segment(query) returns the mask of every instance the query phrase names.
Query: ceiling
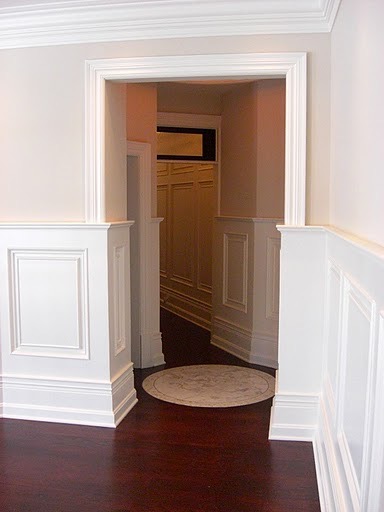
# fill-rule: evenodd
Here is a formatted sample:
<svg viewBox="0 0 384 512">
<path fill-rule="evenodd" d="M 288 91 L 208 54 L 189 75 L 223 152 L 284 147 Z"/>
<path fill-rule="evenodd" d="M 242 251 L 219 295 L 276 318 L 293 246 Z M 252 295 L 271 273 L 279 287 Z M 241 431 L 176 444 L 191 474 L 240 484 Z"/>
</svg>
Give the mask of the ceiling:
<svg viewBox="0 0 384 512">
<path fill-rule="evenodd" d="M 170 38 L 265 34 L 304 33 L 330 32 L 341 0 L 109 0 L 0 0 L 0 49 L 80 43 Z"/>
</svg>

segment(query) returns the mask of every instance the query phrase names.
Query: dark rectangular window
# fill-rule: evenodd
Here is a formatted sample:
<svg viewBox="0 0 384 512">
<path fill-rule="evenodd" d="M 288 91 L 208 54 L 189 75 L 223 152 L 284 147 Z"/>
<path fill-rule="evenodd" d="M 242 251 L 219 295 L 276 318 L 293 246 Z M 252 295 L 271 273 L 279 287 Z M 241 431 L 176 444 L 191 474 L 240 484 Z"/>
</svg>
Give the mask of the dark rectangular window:
<svg viewBox="0 0 384 512">
<path fill-rule="evenodd" d="M 157 127 L 157 158 L 160 160 L 185 160 L 208 161 L 216 161 L 216 130 L 212 129 L 184 128 L 176 127 Z"/>
</svg>

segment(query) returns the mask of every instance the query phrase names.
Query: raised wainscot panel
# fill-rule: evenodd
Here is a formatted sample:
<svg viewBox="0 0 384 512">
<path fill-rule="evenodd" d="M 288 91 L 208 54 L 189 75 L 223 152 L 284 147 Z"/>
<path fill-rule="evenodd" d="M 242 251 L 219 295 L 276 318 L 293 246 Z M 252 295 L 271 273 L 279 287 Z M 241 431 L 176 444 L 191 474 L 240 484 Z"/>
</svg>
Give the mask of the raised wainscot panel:
<svg viewBox="0 0 384 512">
<path fill-rule="evenodd" d="M 187 286 L 193 286 L 193 278 L 194 242 L 194 187 L 192 182 L 190 183 L 174 184 L 171 189 L 172 231 L 171 245 L 172 257 L 171 263 L 172 269 L 171 281 L 175 281 Z"/>
<path fill-rule="evenodd" d="M 345 276 L 343 315 L 343 326 L 340 374 L 340 394 L 337 427 L 340 450 L 345 472 L 347 478 L 354 510 L 360 510 L 362 484 L 364 479 L 364 452 L 367 446 L 366 429 L 369 398 L 369 373 L 371 354 L 374 337 L 374 321 L 375 305 L 374 301 Z"/>
<path fill-rule="evenodd" d="M 163 162 L 157 162 L 157 176 L 159 177 L 163 176 L 167 176 L 169 172 L 169 167 L 167 163 Z"/>
<path fill-rule="evenodd" d="M 363 504 L 364 510 L 376 512 L 380 512 L 384 510 L 384 485 L 378 485 L 378 482 L 384 482 L 384 395 L 383 391 L 384 373 L 384 310 L 380 312 L 378 322 L 379 326 L 376 344 L 375 357 L 376 368 L 372 373 L 372 403 L 370 407 L 372 422 L 372 429 L 369 431 L 370 435 L 370 446 L 367 452 L 367 460 L 368 466 L 366 474 L 365 486 L 363 490 Z"/>
<path fill-rule="evenodd" d="M 330 395 L 327 397 L 331 399 L 331 406 L 333 412 L 334 405 L 338 392 L 338 378 L 340 359 L 340 347 L 341 325 L 342 320 L 341 315 L 342 311 L 341 306 L 341 290 L 342 282 L 341 269 L 329 259 L 328 263 L 327 304 L 327 315 L 326 319 L 328 344 L 327 345 L 327 352 L 326 367 L 327 371 Z"/>
<path fill-rule="evenodd" d="M 11 346 L 12 354 L 31 355 L 45 357 L 75 358 L 82 359 L 89 357 L 89 334 L 87 250 L 8 249 L 10 284 L 10 302 Z"/>
<path fill-rule="evenodd" d="M 126 310 L 127 306 L 125 298 L 126 294 L 125 288 L 127 284 L 125 267 L 126 268 L 127 245 L 125 244 L 113 247 L 113 285 L 114 319 L 114 337 L 115 357 L 126 348 L 126 341 L 127 337 L 126 326 Z"/>
<path fill-rule="evenodd" d="M 247 292 L 248 270 L 248 234 L 240 234 L 224 233 L 223 254 L 223 305 L 236 310 L 247 313 Z"/>
<path fill-rule="evenodd" d="M 269 319 L 278 320 L 279 314 L 279 287 L 280 279 L 279 281 L 280 271 L 280 246 L 281 244 L 280 237 L 267 237 L 267 262 L 266 277 L 267 281 L 266 286 L 266 318 Z"/>
<path fill-rule="evenodd" d="M 170 170 L 171 175 L 189 174 L 193 174 L 195 169 L 195 165 L 194 164 L 186 163 L 182 162 L 184 163 L 173 163 L 169 164 Z"/>
</svg>

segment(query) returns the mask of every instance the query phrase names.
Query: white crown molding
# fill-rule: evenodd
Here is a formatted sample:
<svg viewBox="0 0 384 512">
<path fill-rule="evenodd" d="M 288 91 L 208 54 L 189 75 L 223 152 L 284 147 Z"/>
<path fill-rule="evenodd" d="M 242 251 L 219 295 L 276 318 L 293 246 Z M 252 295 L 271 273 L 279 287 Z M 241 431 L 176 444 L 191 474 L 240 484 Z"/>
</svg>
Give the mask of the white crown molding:
<svg viewBox="0 0 384 512">
<path fill-rule="evenodd" d="M 291 0 L 283 2 L 274 2 L 263 0 L 239 0 L 235 2 L 226 0 L 124 0 L 109 2 L 105 0 L 48 0 L 43 1 L 4 0 L 0 9 L 0 49 L 84 43 L 167 38 L 292 33 L 315 33 L 330 32 L 341 0 Z"/>
</svg>

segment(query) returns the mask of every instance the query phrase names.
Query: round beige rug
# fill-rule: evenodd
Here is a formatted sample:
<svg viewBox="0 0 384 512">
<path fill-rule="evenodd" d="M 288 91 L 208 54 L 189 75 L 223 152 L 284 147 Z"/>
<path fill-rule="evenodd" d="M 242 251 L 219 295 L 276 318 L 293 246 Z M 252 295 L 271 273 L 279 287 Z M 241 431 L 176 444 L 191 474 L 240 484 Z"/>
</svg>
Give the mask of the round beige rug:
<svg viewBox="0 0 384 512">
<path fill-rule="evenodd" d="M 143 387 L 145 391 L 154 397 L 167 402 L 194 407 L 229 407 L 247 405 L 268 399 L 274 395 L 275 379 L 268 374 L 251 368 L 225 365 L 196 365 L 171 368 L 152 374 L 143 381 Z"/>
</svg>

